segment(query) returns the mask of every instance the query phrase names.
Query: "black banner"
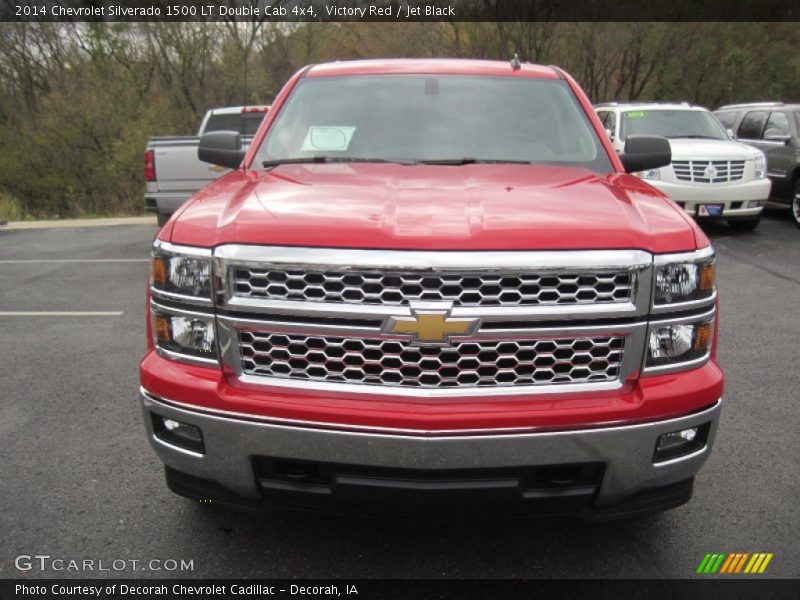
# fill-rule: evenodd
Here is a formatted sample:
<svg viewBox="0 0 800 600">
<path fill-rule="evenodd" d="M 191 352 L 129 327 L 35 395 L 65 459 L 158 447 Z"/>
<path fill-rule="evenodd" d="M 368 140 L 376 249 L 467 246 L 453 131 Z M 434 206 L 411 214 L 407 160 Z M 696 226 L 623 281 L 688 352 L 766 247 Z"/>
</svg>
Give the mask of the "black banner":
<svg viewBox="0 0 800 600">
<path fill-rule="evenodd" d="M 335 22 L 373 21 L 396 22 L 427 21 L 516 21 L 537 22 L 562 21 L 796 21 L 800 12 L 797 0 L 736 0 L 728 2 L 684 0 L 363 0 L 0 0 L 0 22 L 51 22 L 55 21 L 98 22 L 184 21 Z"/>
<path fill-rule="evenodd" d="M 551 598 L 592 599 L 648 598 L 670 600 L 701 597 L 705 600 L 747 599 L 768 597 L 772 600 L 796 600 L 800 592 L 800 583 L 796 580 L 762 579 L 747 579 L 730 577 L 701 580 L 464 580 L 361 580 L 357 579 L 315 580 L 207 580 L 197 579 L 175 580 L 0 580 L 0 600 L 35 598 L 70 600 L 93 598 L 100 600 L 125 599 L 153 600 L 159 598 L 178 600 L 251 598 L 270 599 L 300 599 L 345 598 L 349 600 L 435 599 L 547 599 Z"/>
</svg>

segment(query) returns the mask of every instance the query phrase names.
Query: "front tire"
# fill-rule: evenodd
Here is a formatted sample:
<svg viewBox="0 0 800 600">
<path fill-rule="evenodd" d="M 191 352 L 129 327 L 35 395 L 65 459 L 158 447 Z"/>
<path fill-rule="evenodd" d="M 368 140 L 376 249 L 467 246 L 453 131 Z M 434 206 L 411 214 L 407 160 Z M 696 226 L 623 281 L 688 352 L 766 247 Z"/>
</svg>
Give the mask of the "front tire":
<svg viewBox="0 0 800 600">
<path fill-rule="evenodd" d="M 735 220 L 730 220 L 728 223 L 730 228 L 735 231 L 742 232 L 748 232 L 752 231 L 757 227 L 760 222 L 760 215 L 754 218 Z"/>
<path fill-rule="evenodd" d="M 800 228 L 800 179 L 798 179 L 794 186 L 793 190 L 792 205 L 791 203 L 792 216 L 797 227 Z"/>
</svg>

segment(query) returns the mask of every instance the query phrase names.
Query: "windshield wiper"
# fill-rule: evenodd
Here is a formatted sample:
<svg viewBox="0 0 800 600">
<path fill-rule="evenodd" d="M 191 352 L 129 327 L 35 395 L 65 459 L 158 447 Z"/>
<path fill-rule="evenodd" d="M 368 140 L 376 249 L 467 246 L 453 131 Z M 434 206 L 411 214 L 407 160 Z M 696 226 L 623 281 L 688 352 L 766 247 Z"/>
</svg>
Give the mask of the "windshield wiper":
<svg viewBox="0 0 800 600">
<path fill-rule="evenodd" d="M 339 163 L 392 163 L 411 164 L 412 161 L 390 160 L 379 158 L 346 157 L 332 156 L 311 156 L 309 157 L 301 157 L 278 159 L 268 160 L 262 161 L 262 167 L 269 168 L 287 164 L 316 164 Z"/>
<path fill-rule="evenodd" d="M 463 158 L 441 159 L 425 159 L 415 161 L 415 164 L 436 165 L 453 165 L 455 166 L 471 164 L 522 164 L 527 165 L 531 164 L 531 161 L 504 159 L 479 159 L 472 157 L 461 157 Z"/>
</svg>

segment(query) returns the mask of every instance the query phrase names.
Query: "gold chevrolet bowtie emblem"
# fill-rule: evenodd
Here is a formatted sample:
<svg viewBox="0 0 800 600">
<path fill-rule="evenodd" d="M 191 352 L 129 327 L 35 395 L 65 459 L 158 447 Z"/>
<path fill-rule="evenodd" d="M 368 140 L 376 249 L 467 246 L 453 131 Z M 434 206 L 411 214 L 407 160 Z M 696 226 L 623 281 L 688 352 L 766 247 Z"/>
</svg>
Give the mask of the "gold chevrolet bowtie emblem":
<svg viewBox="0 0 800 600">
<path fill-rule="evenodd" d="M 386 333 L 407 334 L 412 336 L 411 344 L 420 345 L 446 345 L 450 343 L 450 337 L 456 335 L 470 335 L 476 330 L 479 323 L 479 318 L 470 318 L 458 319 L 449 317 L 450 310 L 418 310 L 412 309 L 412 317 L 390 317 L 384 329 Z"/>
</svg>

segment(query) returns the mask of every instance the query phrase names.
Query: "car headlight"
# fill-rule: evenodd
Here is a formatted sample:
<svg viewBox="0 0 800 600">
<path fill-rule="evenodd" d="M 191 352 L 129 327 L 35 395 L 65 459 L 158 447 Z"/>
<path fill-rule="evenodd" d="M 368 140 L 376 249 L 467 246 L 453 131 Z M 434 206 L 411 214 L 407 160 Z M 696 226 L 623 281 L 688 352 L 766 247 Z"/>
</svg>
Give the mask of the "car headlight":
<svg viewBox="0 0 800 600">
<path fill-rule="evenodd" d="M 642 171 L 634 173 L 634 175 L 642 179 L 649 180 L 661 180 L 661 173 L 660 169 L 652 169 L 650 170 Z"/>
<path fill-rule="evenodd" d="M 207 364 L 218 364 L 214 317 L 210 315 L 168 309 L 160 306 L 153 306 L 151 310 L 153 335 L 155 347 L 159 353 L 166 357 L 185 362 Z"/>
<path fill-rule="evenodd" d="M 766 162 L 765 157 L 763 153 L 756 154 L 754 161 L 754 177 L 757 179 L 766 178 Z"/>
<path fill-rule="evenodd" d="M 681 368 L 690 368 L 707 359 L 709 355 L 712 337 L 713 319 L 713 311 L 697 317 L 692 317 L 682 322 L 678 320 L 667 322 L 656 322 L 651 324 L 648 330 L 647 351 L 645 366 L 645 371 L 654 371 L 675 370 Z"/>
<path fill-rule="evenodd" d="M 157 241 L 153 246 L 152 260 L 151 284 L 155 296 L 161 295 L 168 298 L 173 297 L 207 303 L 211 303 L 211 251 L 207 249 L 172 245 L 164 242 Z"/>
<path fill-rule="evenodd" d="M 711 297 L 714 293 L 714 253 L 710 247 L 699 252 L 680 255 L 660 255 L 656 257 L 654 277 L 654 306 L 693 301 Z"/>
</svg>

